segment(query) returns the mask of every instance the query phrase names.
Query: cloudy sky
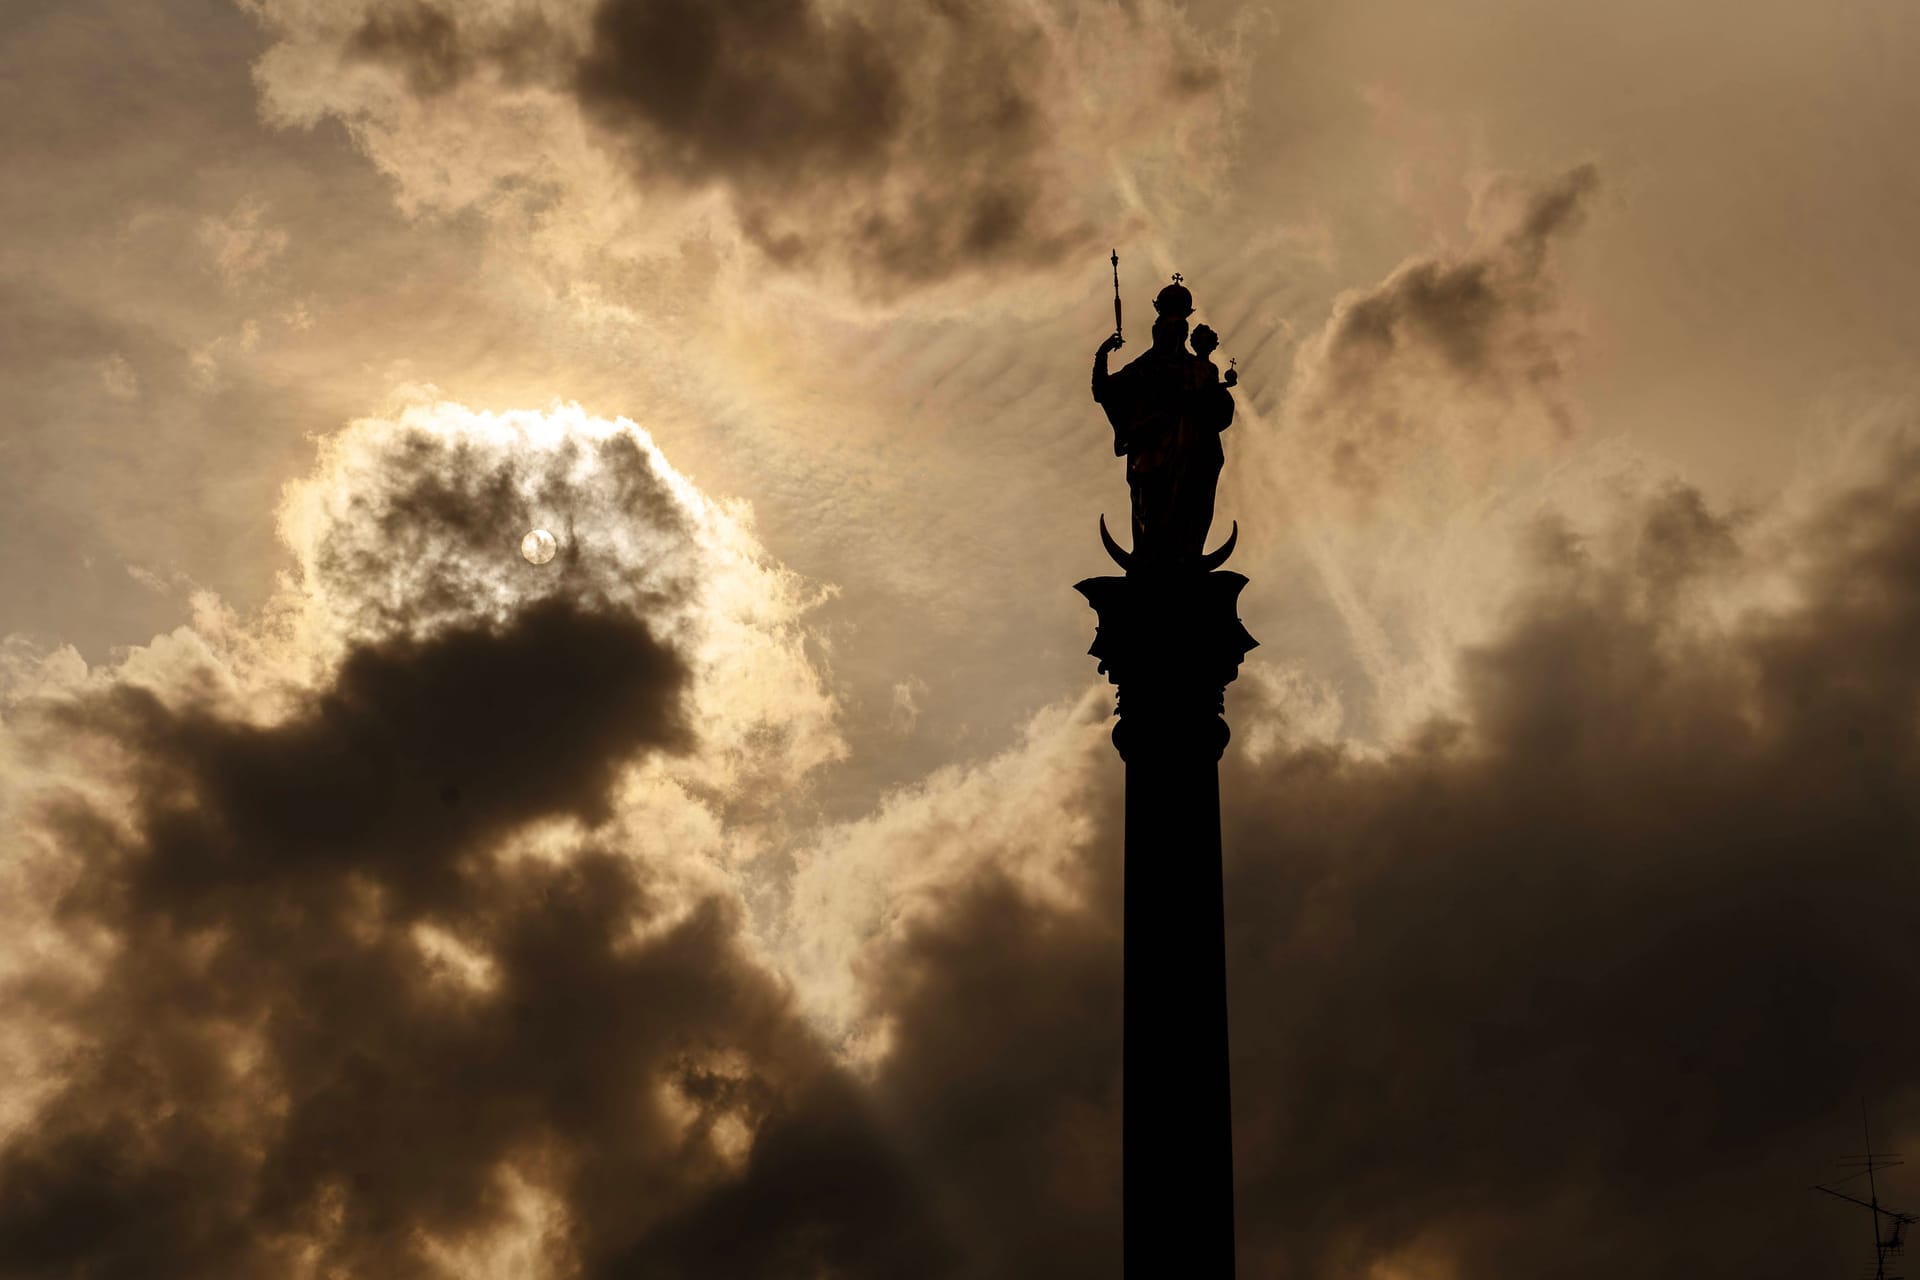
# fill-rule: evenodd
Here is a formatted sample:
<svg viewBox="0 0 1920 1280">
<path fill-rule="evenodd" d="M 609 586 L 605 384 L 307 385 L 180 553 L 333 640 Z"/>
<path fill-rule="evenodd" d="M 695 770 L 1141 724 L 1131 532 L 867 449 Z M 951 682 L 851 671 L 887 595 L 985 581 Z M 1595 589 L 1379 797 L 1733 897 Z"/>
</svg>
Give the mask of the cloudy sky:
<svg viewBox="0 0 1920 1280">
<path fill-rule="evenodd" d="M 1242 376 L 1214 536 L 1237 519 L 1253 653 L 1231 693 L 1223 790 L 1241 1274 L 1338 1280 L 1813 1274 L 1860 1266 L 1866 1224 L 1808 1189 L 1857 1148 L 1863 1099 L 1887 1149 L 1920 1140 L 1920 245 L 1920 14 L 1893 0 L 1833 4 L 1006 0 L 9 0 L 0 37 L 0 1277 L 1097 1277 L 1118 1271 L 1119 773 L 1077 578 L 1104 570 L 1094 522 L 1128 500 L 1086 372 L 1111 323 L 1108 249 L 1118 246 L 1130 333 L 1143 338 L 1153 291 L 1180 270 Z M 560 543 L 543 567 L 517 550 L 533 527 Z"/>
</svg>

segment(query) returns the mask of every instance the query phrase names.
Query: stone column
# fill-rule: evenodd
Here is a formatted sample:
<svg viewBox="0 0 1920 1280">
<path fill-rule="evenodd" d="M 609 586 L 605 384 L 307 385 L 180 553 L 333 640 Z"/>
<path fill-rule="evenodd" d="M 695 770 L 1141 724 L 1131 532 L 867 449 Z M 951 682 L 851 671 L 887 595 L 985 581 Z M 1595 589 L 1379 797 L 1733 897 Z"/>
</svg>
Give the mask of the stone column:
<svg viewBox="0 0 1920 1280">
<path fill-rule="evenodd" d="M 1093 655 L 1118 691 L 1118 721 L 1112 737 L 1126 767 L 1123 931 L 1123 1209 L 1125 1270 L 1131 1280 L 1191 1277 L 1218 1280 L 1234 1275 L 1232 1159 L 1218 763 L 1230 736 L 1223 714 L 1225 690 L 1254 641 L 1237 618 L 1237 597 L 1248 580 L 1238 573 L 1136 565 L 1123 577 L 1094 577 L 1075 584 L 1099 615 Z"/>
</svg>

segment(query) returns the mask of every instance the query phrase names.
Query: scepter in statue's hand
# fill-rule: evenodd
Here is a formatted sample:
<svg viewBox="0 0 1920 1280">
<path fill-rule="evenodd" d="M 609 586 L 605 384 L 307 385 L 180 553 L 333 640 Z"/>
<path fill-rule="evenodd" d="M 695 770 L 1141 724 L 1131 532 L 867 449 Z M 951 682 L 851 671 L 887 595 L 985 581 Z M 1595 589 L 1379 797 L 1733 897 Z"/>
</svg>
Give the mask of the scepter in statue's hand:
<svg viewBox="0 0 1920 1280">
<path fill-rule="evenodd" d="M 1095 401 L 1104 403 L 1110 383 L 1108 356 L 1125 344 L 1121 331 L 1122 313 L 1117 270 L 1118 256 L 1115 248 L 1110 256 L 1113 265 L 1115 294 L 1114 300 L 1115 330 L 1099 347 L 1094 358 L 1091 381 L 1092 396 Z M 1120 428 L 1120 421 L 1110 409 L 1108 415 L 1114 426 L 1114 452 L 1116 456 L 1126 456 L 1128 443 Z"/>
</svg>

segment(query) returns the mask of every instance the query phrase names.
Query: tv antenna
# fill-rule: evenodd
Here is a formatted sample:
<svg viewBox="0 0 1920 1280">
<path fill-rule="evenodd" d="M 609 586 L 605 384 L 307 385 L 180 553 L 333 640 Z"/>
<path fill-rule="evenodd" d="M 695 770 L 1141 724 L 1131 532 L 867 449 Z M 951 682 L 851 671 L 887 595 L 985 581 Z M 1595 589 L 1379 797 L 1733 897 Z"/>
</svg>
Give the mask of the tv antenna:
<svg viewBox="0 0 1920 1280">
<path fill-rule="evenodd" d="M 1864 1175 L 1869 1196 L 1865 1200 L 1831 1185 L 1816 1185 L 1814 1189 L 1870 1211 L 1876 1261 L 1875 1280 L 1903 1280 L 1898 1276 L 1889 1276 L 1887 1269 L 1888 1260 L 1903 1254 L 1905 1229 L 1920 1219 L 1912 1214 L 1896 1211 L 1881 1205 L 1878 1199 L 1876 1172 L 1903 1164 L 1897 1153 L 1875 1153 L 1873 1149 L 1865 1102 L 1862 1100 L 1862 1121 L 1867 1147 L 1864 1157 L 1841 1162 L 1846 1166 L 1855 1167 L 1856 1171 L 1839 1180 L 1844 1183 Z"/>
</svg>

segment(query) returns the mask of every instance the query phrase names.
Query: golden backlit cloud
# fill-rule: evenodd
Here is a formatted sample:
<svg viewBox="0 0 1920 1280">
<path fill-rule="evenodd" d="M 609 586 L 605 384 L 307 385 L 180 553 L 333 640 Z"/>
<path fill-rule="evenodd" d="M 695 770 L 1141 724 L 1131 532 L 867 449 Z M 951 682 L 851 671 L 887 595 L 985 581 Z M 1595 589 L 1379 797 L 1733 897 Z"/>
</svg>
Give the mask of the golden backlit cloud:
<svg viewBox="0 0 1920 1280">
<path fill-rule="evenodd" d="M 287 126 L 340 118 L 415 210 L 480 209 L 572 264 L 752 248 L 748 269 L 790 269 L 885 298 L 965 275 L 976 289 L 987 275 L 1047 267 L 1147 222 L 1146 203 L 1192 204 L 1219 179 L 1245 66 L 1235 45 L 1201 37 L 1174 5 L 988 3 L 960 8 L 937 4 L 687 3 L 682 0 L 593 0 L 441 6 L 425 0 L 248 1 L 276 41 L 256 69 L 269 119 Z M 669 266 L 683 288 L 695 280 Z"/>
<path fill-rule="evenodd" d="M 562 600 L 643 615 L 694 662 L 695 712 L 716 748 L 715 759 L 771 761 L 785 776 L 800 776 L 842 753 L 832 700 L 807 653 L 803 618 L 825 595 L 770 559 L 754 535 L 749 508 L 711 500 L 668 463 L 649 435 L 629 421 L 597 419 L 568 404 L 544 411 L 478 412 L 442 400 L 407 404 L 392 418 L 365 418 L 325 441 L 315 474 L 287 488 L 279 525 L 297 565 L 294 589 L 273 610 L 296 624 L 307 652 L 328 653 L 345 643 L 501 620 L 542 601 Z M 518 553 L 520 538 L 532 526 L 555 529 L 560 545 L 554 563 L 538 573 Z M 740 782 L 715 774 L 715 786 Z"/>
<path fill-rule="evenodd" d="M 207 600 L 199 623 L 92 672 L 61 656 L 15 672 L 6 724 L 12 922 L 6 979 L 20 999 L 6 1042 L 21 1087 L 9 1090 L 8 1218 L 0 1249 L 71 1257 L 59 1239 L 75 1196 L 133 1212 L 115 1247 L 203 1274 L 445 1273 L 449 1259 L 543 1257 L 565 1269 L 630 1247 L 689 1203 L 687 1193 L 732 1169 L 788 1089 L 833 1072 L 743 935 L 742 891 L 731 864 L 750 855 L 765 792 L 793 788 L 839 750 L 831 702 L 803 651 L 802 620 L 812 596 L 755 543 L 746 514 L 702 496 L 633 424 L 591 419 L 574 408 L 494 415 L 429 401 L 328 438 L 314 474 L 288 490 L 280 524 L 297 566 L 260 618 L 240 621 Z M 605 1236 L 571 1186 L 681 1188 Z M 475 1126 L 458 1092 L 432 1082 L 460 1061 L 499 1082 L 497 1119 Z M 515 535 L 533 518 L 567 529 L 558 576 L 519 558 Z M 598 1074 L 611 1107 L 581 1129 L 544 1109 L 587 1107 Z M 715 1094 L 704 1053 L 746 1062 L 734 1094 Z M 344 1135 L 372 1122 L 389 1131 L 380 1152 Z M 649 1087 L 679 1098 L 675 1120 L 646 1099 Z M 378 1093 L 398 1109 L 379 1122 L 360 1109 Z M 638 1017 L 626 1051 L 617 1024 Z M 563 1026 L 580 1035 L 572 1067 Z"/>
</svg>

